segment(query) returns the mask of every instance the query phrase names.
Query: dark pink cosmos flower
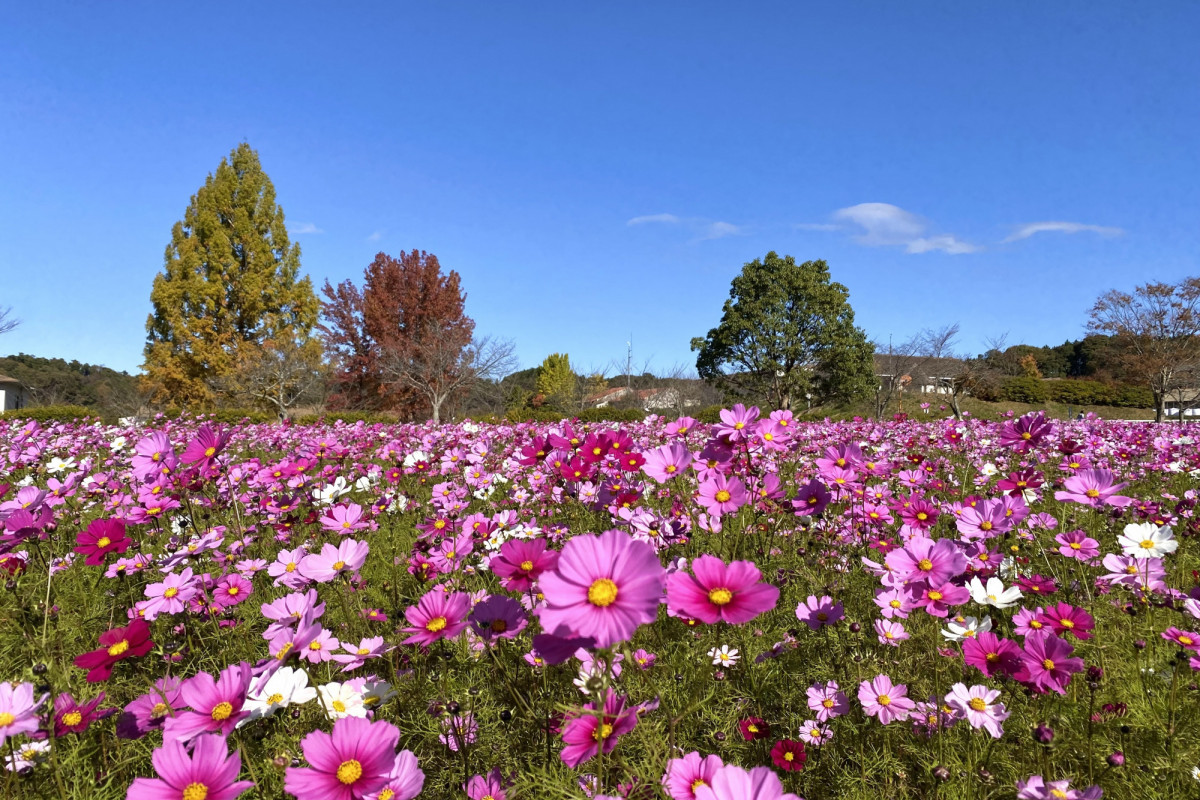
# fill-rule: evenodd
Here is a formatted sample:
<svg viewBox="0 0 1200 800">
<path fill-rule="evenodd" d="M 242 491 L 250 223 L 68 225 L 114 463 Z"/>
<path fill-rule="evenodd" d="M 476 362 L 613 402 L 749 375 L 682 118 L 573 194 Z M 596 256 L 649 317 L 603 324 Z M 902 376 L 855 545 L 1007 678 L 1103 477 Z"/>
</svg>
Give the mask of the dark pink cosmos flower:
<svg viewBox="0 0 1200 800">
<path fill-rule="evenodd" d="M 430 591 L 421 598 L 416 606 L 409 607 L 404 614 L 410 625 L 402 630 L 412 635 L 401 643 L 405 644 L 417 644 L 428 646 L 440 639 L 451 639 L 457 636 L 468 626 L 467 615 L 471 607 L 470 596 L 461 592 L 447 593 L 439 588 Z"/>
<path fill-rule="evenodd" d="M 1066 603 L 1059 603 L 1052 606 L 1048 606 L 1042 609 L 1042 615 L 1052 626 L 1055 633 L 1060 636 L 1070 634 L 1077 639 L 1084 640 L 1092 638 L 1091 630 L 1095 627 L 1094 617 L 1084 609 L 1074 607 Z"/>
<path fill-rule="evenodd" d="M 126 534 L 125 523 L 118 519 L 98 519 L 92 521 L 86 530 L 80 532 L 77 536 L 77 545 L 73 550 L 86 556 L 84 563 L 90 566 L 103 564 L 108 553 L 124 554 L 132 543 Z"/>
<path fill-rule="evenodd" d="M 1022 668 L 1013 678 L 1030 686 L 1039 692 L 1054 691 L 1065 696 L 1067 686 L 1073 674 L 1082 671 L 1085 665 L 1083 659 L 1071 657 L 1074 647 L 1047 630 L 1028 635 L 1025 642 Z"/>
<path fill-rule="evenodd" d="M 217 456 L 221 453 L 228 443 L 231 435 L 229 431 L 216 431 L 206 422 L 199 430 L 194 438 L 190 441 L 181 457 L 181 461 L 185 464 L 195 464 L 205 471 L 210 470 L 216 463 Z"/>
<path fill-rule="evenodd" d="M 138 697 L 127 705 L 117 721 L 116 732 L 120 738 L 131 739 L 140 739 L 153 730 L 160 730 L 168 719 L 184 706 L 180 690 L 182 679 L 171 677 L 165 677 L 156 681 L 151 691 Z"/>
<path fill-rule="evenodd" d="M 800 486 L 796 497 L 791 502 L 796 516 L 807 516 L 820 514 L 832 499 L 832 495 L 820 481 L 814 479 Z"/>
<path fill-rule="evenodd" d="M 890 551 L 885 558 L 885 562 L 891 571 L 904 581 L 923 580 L 935 585 L 939 585 L 963 573 L 967 566 L 967 559 L 957 544 L 949 539 L 934 540 L 924 536 L 918 536 L 910 540 L 903 549 Z"/>
<path fill-rule="evenodd" d="M 1001 431 L 998 442 L 1001 446 L 1012 447 L 1018 452 L 1024 453 L 1032 449 L 1054 430 L 1053 425 L 1047 420 L 1044 412 L 1039 412 L 1027 414 L 1014 421 L 1009 421 L 1005 423 Z"/>
<path fill-rule="evenodd" d="M 998 675 L 1014 675 L 1022 667 L 1022 650 L 1016 643 L 999 637 L 995 634 L 987 631 L 977 633 L 974 637 L 963 638 L 962 644 L 965 663 L 978 669 L 987 677 Z"/>
<path fill-rule="evenodd" d="M 528 618 L 521 604 L 512 598 L 501 595 L 493 595 L 481 601 L 475 605 L 468 619 L 476 633 L 482 638 L 489 641 L 498 638 L 514 639 L 528 625 Z"/>
<path fill-rule="evenodd" d="M 665 580 L 665 572 L 651 544 L 633 539 L 628 533 L 614 529 L 599 535 L 579 535 L 569 539 L 560 556 L 556 570 L 543 574 L 539 584 L 547 602 L 536 610 L 544 629 L 560 636 L 567 632 L 595 639 L 598 646 L 605 647 L 630 639 L 639 625 L 652 623 L 656 618 Z"/>
<path fill-rule="evenodd" d="M 1185 631 L 1179 629 L 1175 627 L 1170 627 L 1160 635 L 1166 640 L 1171 641 L 1188 650 L 1196 652 L 1200 652 L 1200 633 Z"/>
<path fill-rule="evenodd" d="M 938 584 L 932 584 L 926 581 L 920 581 L 908 585 L 907 589 L 910 602 L 916 607 L 923 607 L 928 614 L 943 618 L 947 617 L 951 607 L 965 603 L 970 599 L 971 595 L 968 589 L 949 582 Z"/>
<path fill-rule="evenodd" d="M 710 624 L 723 620 L 732 624 L 742 624 L 775 607 L 780 593 L 778 588 L 768 583 L 761 583 L 762 574 L 752 561 L 735 561 L 727 566 L 719 559 L 710 555 L 702 555 L 692 561 L 693 576 L 683 572 L 675 572 L 667 577 L 667 594 L 668 610 Z"/>
<path fill-rule="evenodd" d="M 728 478 L 720 473 L 701 483 L 698 493 L 698 501 L 710 515 L 717 516 L 733 512 L 748 502 L 749 496 L 742 481 L 737 478 Z"/>
<path fill-rule="evenodd" d="M 697 752 L 690 752 L 679 758 L 673 758 L 668 761 L 667 768 L 662 780 L 663 787 L 672 800 L 695 800 L 697 789 L 703 786 L 710 786 L 714 775 L 723 765 L 722 759 L 717 755 L 702 756 Z"/>
<path fill-rule="evenodd" d="M 940 513 L 939 509 L 929 501 L 922 498 L 913 498 L 896 510 L 902 521 L 908 527 L 916 530 L 925 531 L 933 527 L 937 520 Z"/>
<path fill-rule="evenodd" d="M 252 677 L 251 665 L 244 661 L 223 670 L 215 680 L 211 674 L 201 673 L 185 681 L 181 687 L 181 696 L 191 709 L 167 720 L 164 729 L 164 739 L 189 741 L 200 733 L 215 732 L 229 735 L 239 721 L 249 716 L 250 712 L 242 710 Z"/>
<path fill-rule="evenodd" d="M 100 648 L 80 655 L 73 662 L 77 667 L 88 670 L 87 681 L 92 683 L 106 681 L 110 677 L 113 666 L 119 661 L 132 657 L 139 657 L 148 653 L 155 646 L 150 637 L 150 628 L 143 619 L 134 619 L 128 627 L 111 629 L 100 635 L 99 640 Z"/>
<path fill-rule="evenodd" d="M 1022 495 L 1026 491 L 1039 489 L 1043 484 L 1044 480 L 1042 473 L 1035 469 L 1025 469 L 1017 471 L 1010 472 L 1008 476 L 997 483 L 997 489 L 1013 495 Z"/>
<path fill-rule="evenodd" d="M 555 570 L 560 554 L 547 548 L 547 541 L 541 537 L 536 539 L 510 539 L 502 544 L 498 555 L 489 562 L 489 567 L 501 580 L 502 587 L 511 591 L 522 592 L 528 591 L 544 572 Z"/>
<path fill-rule="evenodd" d="M 84 703 L 78 703 L 69 692 L 60 694 L 54 699 L 54 734 L 57 739 L 71 733 L 81 733 L 87 730 L 94 721 L 101 720 L 118 712 L 117 708 L 100 709 L 96 708 L 104 701 L 106 694 L 102 691 L 97 697 Z"/>
<path fill-rule="evenodd" d="M 1055 499 L 1060 502 L 1075 502 L 1098 508 L 1105 505 L 1116 507 L 1126 507 L 1135 501 L 1131 498 L 1115 494 L 1127 485 L 1126 483 L 1114 483 L 1114 476 L 1111 471 L 1101 468 L 1094 469 L 1081 469 L 1064 481 L 1064 491 L 1055 492 Z"/>
<path fill-rule="evenodd" d="M 574 768 L 602 752 L 609 753 L 616 747 L 619 737 L 631 731 L 636 727 L 638 716 L 636 710 L 626 707 L 627 699 L 609 690 L 602 703 L 590 703 L 584 706 L 582 711 L 567 714 L 562 735 L 565 746 L 559 756 L 567 766 Z M 603 713 L 587 713 L 599 711 Z"/>
<path fill-rule="evenodd" d="M 163 746 L 152 753 L 152 762 L 158 778 L 135 778 L 128 790 L 127 800 L 234 800 L 255 784 L 250 781 L 237 781 L 241 766 L 240 755 L 236 752 L 230 755 L 225 736 L 213 734 L 197 737 L 192 745 L 190 756 L 187 748 L 179 741 L 164 741 Z"/>
<path fill-rule="evenodd" d="M 1046 596 L 1053 594 L 1059 589 L 1053 579 L 1044 577 L 1039 574 L 1030 576 L 1021 576 L 1017 581 L 1018 587 L 1025 593 L 1029 595 Z"/>
<path fill-rule="evenodd" d="M 776 767 L 786 772 L 802 770 L 807 759 L 804 743 L 788 739 L 777 741 L 770 753 L 771 758 Z"/>
</svg>

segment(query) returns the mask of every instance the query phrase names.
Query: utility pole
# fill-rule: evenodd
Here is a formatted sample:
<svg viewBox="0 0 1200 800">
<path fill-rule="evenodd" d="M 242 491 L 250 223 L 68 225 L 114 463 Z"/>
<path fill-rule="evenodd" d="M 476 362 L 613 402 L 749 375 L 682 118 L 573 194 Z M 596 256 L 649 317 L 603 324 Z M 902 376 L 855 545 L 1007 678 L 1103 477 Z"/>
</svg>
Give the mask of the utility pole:
<svg viewBox="0 0 1200 800">
<path fill-rule="evenodd" d="M 632 350 L 632 341 L 633 335 L 631 331 L 629 339 L 627 342 L 627 358 L 625 371 L 627 380 L 627 389 L 631 390 Z"/>
</svg>

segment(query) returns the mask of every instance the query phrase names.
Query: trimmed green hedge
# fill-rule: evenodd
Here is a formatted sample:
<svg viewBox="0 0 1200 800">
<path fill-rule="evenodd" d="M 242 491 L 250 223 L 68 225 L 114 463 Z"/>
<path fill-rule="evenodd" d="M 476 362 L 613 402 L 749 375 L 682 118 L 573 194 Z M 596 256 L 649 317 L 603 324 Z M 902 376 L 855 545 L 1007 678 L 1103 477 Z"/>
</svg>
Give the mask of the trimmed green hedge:
<svg viewBox="0 0 1200 800">
<path fill-rule="evenodd" d="M 0 416 L 5 419 L 35 420 L 39 422 L 69 422 L 80 419 L 103 419 L 102 415 L 97 410 L 82 406 L 72 405 L 62 405 L 27 408 L 5 411 Z"/>
<path fill-rule="evenodd" d="M 1133 408 L 1149 408 L 1153 406 L 1153 397 L 1148 387 L 1121 385 L 1115 386 L 1094 381 L 1074 379 L 1046 380 L 1023 377 L 1009 379 L 1002 384 L 996 394 L 995 400 L 1036 404 L 1049 401 L 1076 406 L 1103 406 Z M 979 393 L 980 399 L 990 399 Z"/>
</svg>

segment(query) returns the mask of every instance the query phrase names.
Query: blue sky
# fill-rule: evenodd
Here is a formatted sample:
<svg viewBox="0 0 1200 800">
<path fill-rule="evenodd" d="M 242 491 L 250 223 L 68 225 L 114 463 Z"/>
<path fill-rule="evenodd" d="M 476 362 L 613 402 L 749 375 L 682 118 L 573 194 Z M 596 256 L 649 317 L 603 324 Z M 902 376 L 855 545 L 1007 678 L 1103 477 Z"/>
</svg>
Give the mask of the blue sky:
<svg viewBox="0 0 1200 800">
<path fill-rule="evenodd" d="M 8 3 L 0 13 L 0 306 L 12 306 L 24 325 L 0 340 L 0 351 L 74 358 L 134 371 L 140 366 L 149 291 L 173 226 L 208 173 L 243 139 L 259 151 L 314 283 L 357 279 L 376 252 L 424 248 L 461 274 L 478 332 L 513 338 L 524 367 L 562 350 L 581 368 L 623 361 L 631 332 L 636 364 L 694 363 L 687 342 L 716 324 L 732 278 L 743 263 L 771 251 L 829 261 L 833 277 L 848 286 L 858 322 L 875 339 L 904 339 L 922 327 L 961 322 L 963 349 L 979 351 L 990 336 L 1051 345 L 1081 335 L 1088 308 L 1101 290 L 1197 274 L 1200 255 L 1200 60 L 1195 57 L 1200 4 L 1189 2 L 793 2 L 775 3 L 662 2 L 548 3 Z"/>
</svg>

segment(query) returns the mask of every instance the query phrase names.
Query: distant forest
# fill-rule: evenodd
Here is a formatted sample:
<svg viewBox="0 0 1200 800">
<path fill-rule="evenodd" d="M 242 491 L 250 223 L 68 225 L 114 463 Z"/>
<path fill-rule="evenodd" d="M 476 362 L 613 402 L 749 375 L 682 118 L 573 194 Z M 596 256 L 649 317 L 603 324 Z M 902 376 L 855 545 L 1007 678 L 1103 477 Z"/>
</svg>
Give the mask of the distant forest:
<svg viewBox="0 0 1200 800">
<path fill-rule="evenodd" d="M 60 359 L 43 358 L 25 354 L 19 354 L 0 358 L 0 374 L 20 382 L 24 388 L 30 405 L 43 406 L 75 405 L 126 414 L 135 412 L 142 403 L 137 376 L 105 367 Z"/>
</svg>

